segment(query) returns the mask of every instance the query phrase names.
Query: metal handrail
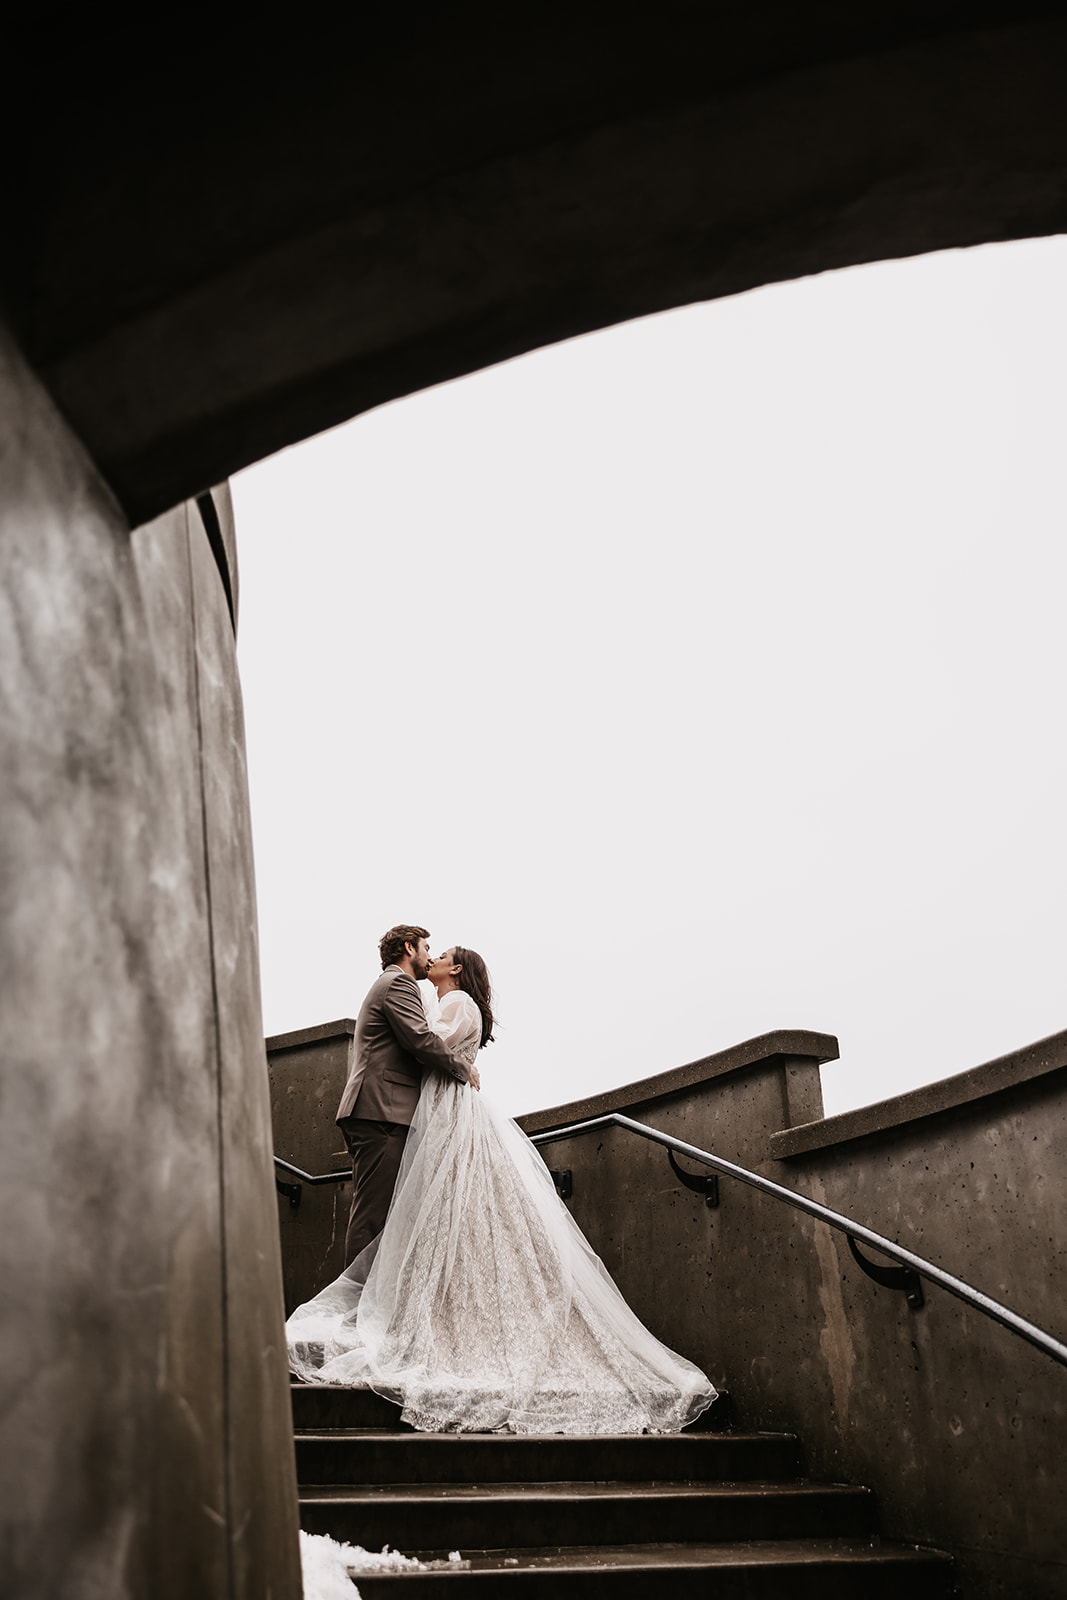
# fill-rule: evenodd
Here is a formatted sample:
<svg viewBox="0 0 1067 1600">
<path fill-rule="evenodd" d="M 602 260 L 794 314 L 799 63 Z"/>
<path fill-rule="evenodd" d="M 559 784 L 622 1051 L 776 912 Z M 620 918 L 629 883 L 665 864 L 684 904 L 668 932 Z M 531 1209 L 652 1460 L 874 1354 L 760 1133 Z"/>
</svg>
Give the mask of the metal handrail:
<svg viewBox="0 0 1067 1600">
<path fill-rule="evenodd" d="M 285 1182 L 275 1171 L 275 1182 L 277 1190 L 288 1199 L 291 1208 L 296 1209 L 300 1206 L 302 1197 L 302 1184 L 321 1185 L 351 1180 L 352 1174 L 350 1170 L 318 1175 L 313 1175 L 279 1157 L 273 1156 L 275 1167 L 300 1180 L 296 1183 Z"/>
<path fill-rule="evenodd" d="M 813 1217 L 846 1234 L 861 1266 L 865 1264 L 852 1242 L 859 1241 L 896 1261 L 910 1272 L 937 1285 L 1021 1337 L 1059 1363 L 1067 1367 L 1067 1346 L 996 1300 L 898 1244 L 807 1197 L 710 1153 L 616 1112 L 529 1136 L 538 1147 L 611 1126 L 618 1126 L 708 1166 L 716 1172 L 738 1180 Z"/>
<path fill-rule="evenodd" d="M 274 1155 L 274 1163 L 276 1167 L 298 1178 L 303 1182 L 312 1185 L 320 1185 L 351 1180 L 352 1176 L 351 1169 L 343 1171 L 318 1175 L 312 1175 Z"/>
</svg>

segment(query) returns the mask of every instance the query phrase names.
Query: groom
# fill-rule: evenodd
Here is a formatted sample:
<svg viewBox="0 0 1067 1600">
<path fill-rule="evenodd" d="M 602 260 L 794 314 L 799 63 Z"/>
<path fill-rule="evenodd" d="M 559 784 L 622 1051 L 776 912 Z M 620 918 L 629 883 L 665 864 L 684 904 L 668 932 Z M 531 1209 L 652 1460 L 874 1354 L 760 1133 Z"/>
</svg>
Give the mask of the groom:
<svg viewBox="0 0 1067 1600">
<path fill-rule="evenodd" d="M 416 980 L 426 978 L 429 965 L 429 931 L 414 925 L 399 925 L 388 930 L 379 943 L 383 971 L 366 996 L 358 1016 L 354 1042 L 354 1060 L 336 1116 L 353 1161 L 353 1192 L 345 1245 L 346 1267 L 383 1228 L 408 1132 L 418 1100 L 424 1070 L 442 1070 L 478 1089 L 478 1071 L 453 1055 L 428 1025 Z"/>
</svg>

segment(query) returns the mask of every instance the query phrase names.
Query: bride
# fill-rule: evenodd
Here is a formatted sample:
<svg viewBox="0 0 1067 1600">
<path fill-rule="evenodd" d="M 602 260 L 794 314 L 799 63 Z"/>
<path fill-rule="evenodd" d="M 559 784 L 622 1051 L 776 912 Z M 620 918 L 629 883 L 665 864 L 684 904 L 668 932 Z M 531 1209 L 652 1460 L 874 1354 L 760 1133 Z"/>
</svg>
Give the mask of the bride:
<svg viewBox="0 0 1067 1600">
<path fill-rule="evenodd" d="M 517 1126 L 467 1085 L 432 1069 L 425 1074 L 384 1229 L 337 1280 L 292 1314 L 287 1324 L 291 1371 L 306 1382 L 368 1387 L 403 1406 L 403 1420 L 420 1430 L 597 1433 L 677 1432 L 697 1418 L 716 1397 L 711 1383 L 694 1365 L 662 1345 L 634 1315 L 559 1198 L 542 1157 Z M 484 960 L 474 951 L 456 945 L 430 963 L 429 976 L 439 998 L 428 1021 L 452 1051 L 472 1065 L 479 1049 L 492 1041 L 491 991 Z"/>
</svg>

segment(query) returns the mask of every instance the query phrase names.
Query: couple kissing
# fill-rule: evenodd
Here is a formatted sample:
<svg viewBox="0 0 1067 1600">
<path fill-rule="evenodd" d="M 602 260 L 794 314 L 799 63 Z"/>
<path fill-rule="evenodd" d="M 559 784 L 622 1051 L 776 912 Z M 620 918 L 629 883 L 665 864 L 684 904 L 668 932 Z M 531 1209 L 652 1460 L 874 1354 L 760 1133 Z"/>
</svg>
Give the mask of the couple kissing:
<svg viewBox="0 0 1067 1600">
<path fill-rule="evenodd" d="M 381 971 L 359 1012 L 352 1069 L 337 1114 L 354 1162 L 346 1271 L 288 1318 L 290 1369 L 302 1381 L 369 1388 L 400 1405 L 404 1422 L 423 1431 L 607 1434 L 681 1431 L 716 1398 L 712 1384 L 696 1366 L 664 1345 L 633 1313 L 565 1206 L 535 1145 L 479 1089 L 476 1054 L 493 1036 L 492 996 L 485 963 L 476 953 L 457 944 L 431 960 L 426 929 L 400 924 L 380 940 Z M 429 977 L 438 999 L 425 1008 L 418 979 Z"/>
<path fill-rule="evenodd" d="M 425 1072 L 440 1072 L 479 1090 L 480 1080 L 474 1060 L 478 1049 L 492 1040 L 491 989 L 482 957 L 457 945 L 431 960 L 428 930 L 416 925 L 399 925 L 388 930 L 378 944 L 383 972 L 371 987 L 361 1007 L 355 1030 L 354 1061 L 336 1116 L 353 1162 L 353 1190 L 346 1240 L 346 1265 L 350 1265 L 383 1229 Z M 439 1014 L 431 1024 L 417 980 L 432 981 L 439 1000 Z"/>
</svg>

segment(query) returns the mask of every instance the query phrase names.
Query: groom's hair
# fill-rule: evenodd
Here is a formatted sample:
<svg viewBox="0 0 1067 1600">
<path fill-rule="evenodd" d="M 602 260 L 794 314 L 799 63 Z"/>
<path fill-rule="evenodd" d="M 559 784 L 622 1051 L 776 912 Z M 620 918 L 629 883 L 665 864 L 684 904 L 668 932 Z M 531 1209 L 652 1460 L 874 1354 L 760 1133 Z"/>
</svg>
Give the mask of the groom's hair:
<svg viewBox="0 0 1067 1600">
<path fill-rule="evenodd" d="M 430 938 L 429 931 L 425 928 L 414 925 L 398 925 L 389 929 L 382 937 L 379 942 L 380 957 L 383 970 L 404 956 L 406 942 L 417 946 L 419 939 Z"/>
</svg>

